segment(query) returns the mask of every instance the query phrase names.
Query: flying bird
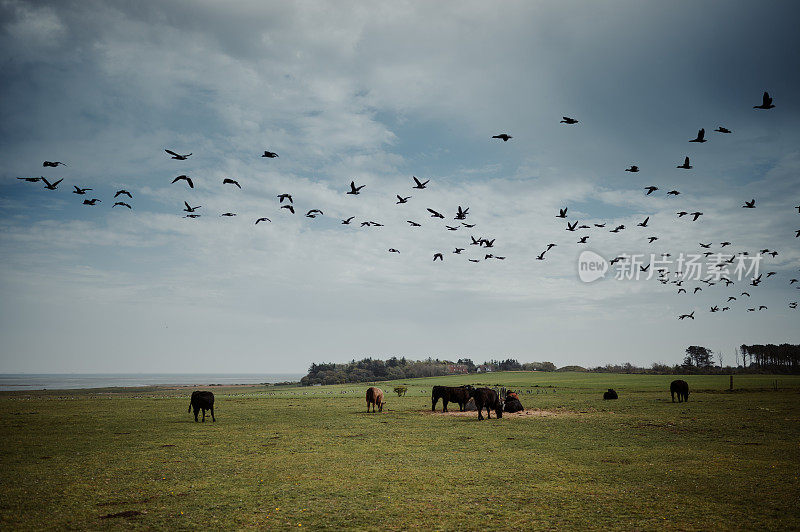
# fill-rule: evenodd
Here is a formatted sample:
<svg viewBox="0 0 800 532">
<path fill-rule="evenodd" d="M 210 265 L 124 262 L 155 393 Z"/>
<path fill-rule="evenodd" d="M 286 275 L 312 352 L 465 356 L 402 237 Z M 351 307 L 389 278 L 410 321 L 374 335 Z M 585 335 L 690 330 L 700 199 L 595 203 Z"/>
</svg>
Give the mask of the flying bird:
<svg viewBox="0 0 800 532">
<path fill-rule="evenodd" d="M 590 236 L 583 236 L 581 237 L 580 237 L 579 241 L 576 242 L 580 244 L 586 243 L 589 237 Z"/>
<path fill-rule="evenodd" d="M 96 198 L 91 198 L 93 199 L 87 199 L 83 201 L 83 204 L 86 205 L 95 206 L 97 202 L 102 201 Z"/>
<path fill-rule="evenodd" d="M 476 224 L 468 224 L 464 222 L 462 222 L 462 225 L 468 228 L 472 228 L 475 227 Z"/>
<path fill-rule="evenodd" d="M 690 142 L 696 142 L 700 143 L 707 142 L 704 138 L 705 131 L 702 127 L 698 132 L 696 138 L 689 141 Z"/>
<path fill-rule="evenodd" d="M 420 182 L 420 181 L 416 176 L 412 176 L 416 184 L 412 188 L 420 189 L 424 189 L 429 181 L 430 180 L 426 180 L 425 182 Z"/>
<path fill-rule="evenodd" d="M 119 202 L 115 202 L 112 208 L 119 205 L 119 206 L 123 206 L 129 208 L 127 209 L 132 209 L 131 205 L 127 204 L 129 203 L 121 202 L 121 201 Z"/>
<path fill-rule="evenodd" d="M 235 213 L 227 212 L 220 215 L 222 217 L 232 217 L 238 215 Z"/>
<path fill-rule="evenodd" d="M 567 214 L 568 206 L 567 208 L 559 209 L 559 214 L 555 216 L 561 218 L 566 218 L 567 216 L 566 212 Z"/>
<path fill-rule="evenodd" d="M 188 214 L 183 217 L 185 218 L 190 218 L 195 219 L 193 218 L 198 218 L 202 215 L 196 214 Z"/>
<path fill-rule="evenodd" d="M 714 131 L 722 133 L 731 133 L 731 130 L 728 129 L 722 126 L 717 126 L 719 127 L 715 130 Z"/>
<path fill-rule="evenodd" d="M 690 169 L 694 167 L 690 165 L 690 160 L 688 156 L 686 156 L 682 165 L 678 165 L 677 168 L 688 169 Z"/>
<path fill-rule="evenodd" d="M 63 181 L 63 178 L 51 183 L 44 177 L 41 177 L 41 180 L 44 181 L 45 185 L 44 189 L 52 190 L 56 190 L 60 182 Z"/>
<path fill-rule="evenodd" d="M 67 166 L 69 166 L 64 163 L 60 161 L 44 161 L 43 163 L 43 167 L 57 167 L 60 165 Z"/>
<path fill-rule="evenodd" d="M 636 165 L 632 165 L 628 168 L 624 171 L 636 173 L 634 172 L 639 172 L 639 167 Z"/>
<path fill-rule="evenodd" d="M 458 230 L 459 228 L 458 226 L 452 227 L 454 226 L 445 225 L 446 229 L 452 231 Z"/>
<path fill-rule="evenodd" d="M 185 201 L 185 208 L 182 210 L 190 213 L 195 211 L 197 209 L 203 207 L 201 206 L 192 207 L 188 204 L 189 203 Z"/>
<path fill-rule="evenodd" d="M 433 257 L 433 260 L 434 262 L 437 258 L 441 261 L 443 261 L 443 257 L 442 253 L 435 253 Z"/>
<path fill-rule="evenodd" d="M 85 195 L 86 191 L 93 190 L 92 188 L 79 188 L 78 186 L 74 185 L 75 190 L 71 192 L 80 195 Z"/>
<path fill-rule="evenodd" d="M 170 183 L 175 183 L 180 180 L 185 180 L 188 184 L 190 188 L 194 188 L 194 186 L 192 180 L 188 176 L 184 175 L 181 175 L 177 177 Z"/>
<path fill-rule="evenodd" d="M 643 227 L 647 227 L 647 224 L 649 220 L 649 216 L 645 218 L 643 222 L 638 223 L 637 226 Z"/>
<path fill-rule="evenodd" d="M 750 200 L 752 201 L 745 201 L 745 204 L 741 207 L 744 208 L 755 208 L 755 199 Z"/>
<path fill-rule="evenodd" d="M 770 109 L 775 107 L 772 102 L 773 102 L 773 98 L 769 96 L 768 92 L 764 91 L 762 98 L 762 104 L 757 106 L 753 106 L 753 108 L 760 109 Z"/>
<path fill-rule="evenodd" d="M 444 219 L 444 216 L 436 211 L 430 208 L 427 208 L 427 210 L 431 213 L 431 217 L 440 218 Z"/>
<path fill-rule="evenodd" d="M 563 115 L 562 120 L 560 123 L 573 124 L 575 124 L 579 122 L 578 120 L 568 117 L 564 116 Z"/>
<path fill-rule="evenodd" d="M 346 219 L 342 219 L 341 222 L 343 224 L 350 224 L 351 222 L 355 217 L 356 216 L 352 216 Z"/>
<path fill-rule="evenodd" d="M 409 202 L 407 201 L 413 196 L 401 197 L 400 195 L 396 195 L 396 196 L 398 199 L 399 200 L 395 203 L 397 204 L 401 204 Z"/>
<path fill-rule="evenodd" d="M 270 219 L 266 217 L 261 217 L 256 220 L 254 225 L 256 225 L 261 222 L 271 222 L 271 219 Z"/>
<path fill-rule="evenodd" d="M 456 215 L 454 219 L 460 220 L 464 220 L 468 214 L 469 208 L 468 206 L 467 208 L 462 210 L 462 208 L 459 204 Z"/>
<path fill-rule="evenodd" d="M 37 182 L 41 180 L 43 178 L 39 177 L 17 177 L 17 179 L 26 181 L 27 182 Z"/>
<path fill-rule="evenodd" d="M 345 193 L 348 194 L 356 195 L 360 194 L 360 190 L 365 187 L 365 185 L 361 185 L 357 187 L 355 185 L 354 181 L 351 181 L 350 186 L 351 190 Z"/>
<path fill-rule="evenodd" d="M 310 218 L 314 218 L 319 215 L 324 215 L 324 214 L 321 210 L 317 209 L 312 209 L 307 212 L 305 216 Z"/>
<path fill-rule="evenodd" d="M 190 155 L 191 157 L 192 153 L 184 155 L 178 154 L 171 150 L 167 149 L 165 149 L 165 153 L 166 152 L 172 156 L 171 158 L 177 160 L 186 160 Z"/>
<path fill-rule="evenodd" d="M 130 198 L 132 198 L 132 197 L 131 193 L 126 190 L 122 189 L 124 190 L 119 190 L 115 193 L 114 198 L 115 198 L 121 195 L 126 195 Z"/>
<path fill-rule="evenodd" d="M 293 214 L 295 214 L 294 208 L 292 205 L 286 204 L 288 205 L 282 205 L 280 208 L 286 209 L 290 211 Z"/>
<path fill-rule="evenodd" d="M 400 253 L 398 252 L 400 251 L 394 248 L 390 248 L 389 247 L 388 252 L 396 253 Z"/>
<path fill-rule="evenodd" d="M 452 252 L 455 254 L 461 254 L 461 252 L 463 252 L 465 248 L 454 248 L 456 249 Z"/>
<path fill-rule="evenodd" d="M 646 189 L 647 191 L 646 195 L 649 195 L 653 192 L 657 190 L 659 190 L 659 188 L 655 186 L 647 186 L 649 187 L 644 187 L 645 191 Z"/>
<path fill-rule="evenodd" d="M 274 158 L 279 157 L 277 153 L 265 150 L 261 157 L 268 158 Z"/>
<path fill-rule="evenodd" d="M 648 243 L 652 244 L 655 240 L 658 240 L 658 237 L 654 236 L 650 236 L 652 237 L 648 237 Z"/>
<path fill-rule="evenodd" d="M 694 213 L 689 213 L 693 216 L 693 220 L 691 221 L 696 221 L 699 217 L 700 216 L 704 214 L 701 212 L 692 212 Z"/>
<path fill-rule="evenodd" d="M 277 196 L 279 199 L 279 203 L 283 203 L 284 198 L 285 199 L 288 199 L 289 203 L 293 203 L 293 199 L 291 194 L 280 194 Z"/>
<path fill-rule="evenodd" d="M 420 227 L 421 225 L 422 224 L 409 220 L 406 221 L 413 227 Z"/>
<path fill-rule="evenodd" d="M 687 212 L 685 211 L 681 211 L 677 213 L 678 217 L 682 217 L 690 213 Z"/>
<path fill-rule="evenodd" d="M 236 185 L 240 190 L 241 188 L 241 187 L 237 180 L 226 178 L 223 180 L 223 184 L 232 184 Z"/>
<path fill-rule="evenodd" d="M 576 231 L 578 223 L 578 221 L 575 221 L 573 224 L 567 223 L 567 227 L 566 230 L 571 231 Z"/>
<path fill-rule="evenodd" d="M 694 315 L 693 317 L 694 311 L 689 314 L 684 314 L 679 316 L 678 319 L 682 320 L 685 318 L 691 318 L 693 321 L 694 319 Z"/>
<path fill-rule="evenodd" d="M 505 142 L 506 142 L 513 137 L 507 134 L 503 133 L 501 134 L 500 134 L 492 136 L 492 138 L 501 139 Z"/>
<path fill-rule="evenodd" d="M 674 195 L 676 196 L 680 194 L 680 192 L 676 190 L 672 190 L 668 192 L 667 195 Z"/>
<path fill-rule="evenodd" d="M 699 243 L 699 244 L 702 248 L 709 249 L 711 245 L 711 243 L 707 244 Z"/>
<path fill-rule="evenodd" d="M 552 248 L 557 246 L 557 244 L 553 243 L 549 243 L 545 251 L 549 251 Z"/>
</svg>

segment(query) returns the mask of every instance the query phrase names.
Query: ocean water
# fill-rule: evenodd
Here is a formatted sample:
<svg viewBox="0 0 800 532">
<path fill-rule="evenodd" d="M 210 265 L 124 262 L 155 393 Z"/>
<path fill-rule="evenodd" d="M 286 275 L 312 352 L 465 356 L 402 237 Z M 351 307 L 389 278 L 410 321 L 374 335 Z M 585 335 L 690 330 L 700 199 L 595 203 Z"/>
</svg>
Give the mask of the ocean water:
<svg viewBox="0 0 800 532">
<path fill-rule="evenodd" d="M 286 382 L 284 381 L 298 382 L 305 374 L 294 373 L 280 374 L 264 374 L 254 373 L 252 374 L 0 374 L 0 391 L 7 391 L 77 389 L 119 387 L 131 387 L 177 385 L 188 385 L 207 386 L 213 384 L 231 385 L 236 384 L 252 384 Z"/>
</svg>

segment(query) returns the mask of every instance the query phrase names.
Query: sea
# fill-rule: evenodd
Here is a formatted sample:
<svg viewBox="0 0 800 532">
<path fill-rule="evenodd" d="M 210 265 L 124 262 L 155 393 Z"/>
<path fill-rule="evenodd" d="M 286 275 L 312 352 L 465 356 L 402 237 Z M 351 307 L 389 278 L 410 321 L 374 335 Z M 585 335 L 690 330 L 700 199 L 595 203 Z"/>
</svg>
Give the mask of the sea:
<svg viewBox="0 0 800 532">
<path fill-rule="evenodd" d="M 0 374 L 0 391 L 50 390 L 73 389 L 183 385 L 209 386 L 215 385 L 254 384 L 288 382 L 297 382 L 306 374 L 294 373 L 282 373 L 212 374 L 181 374 L 177 373 L 157 374 L 79 374 Z"/>
</svg>

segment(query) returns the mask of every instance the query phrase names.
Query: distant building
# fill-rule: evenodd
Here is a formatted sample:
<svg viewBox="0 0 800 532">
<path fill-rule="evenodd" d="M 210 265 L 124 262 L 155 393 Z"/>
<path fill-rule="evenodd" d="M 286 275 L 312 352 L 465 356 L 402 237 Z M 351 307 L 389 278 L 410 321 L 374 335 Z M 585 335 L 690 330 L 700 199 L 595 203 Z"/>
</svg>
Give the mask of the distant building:
<svg viewBox="0 0 800 532">
<path fill-rule="evenodd" d="M 482 365 L 477 366 L 477 372 L 490 372 L 494 371 L 494 367 L 491 365 L 486 364 Z"/>
<path fill-rule="evenodd" d="M 453 374 L 468 374 L 468 366 L 464 364 L 449 364 L 447 368 L 448 373 Z"/>
</svg>

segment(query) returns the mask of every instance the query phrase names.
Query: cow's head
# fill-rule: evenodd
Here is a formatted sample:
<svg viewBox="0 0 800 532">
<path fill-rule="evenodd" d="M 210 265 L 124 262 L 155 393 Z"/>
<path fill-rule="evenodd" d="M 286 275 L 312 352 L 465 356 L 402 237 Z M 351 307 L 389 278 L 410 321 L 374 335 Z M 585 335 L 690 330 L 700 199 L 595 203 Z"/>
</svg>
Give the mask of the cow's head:
<svg viewBox="0 0 800 532">
<path fill-rule="evenodd" d="M 386 403 L 386 401 L 383 401 L 378 404 L 378 411 L 382 413 L 383 407 Z"/>
</svg>

